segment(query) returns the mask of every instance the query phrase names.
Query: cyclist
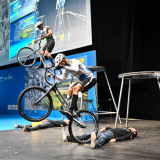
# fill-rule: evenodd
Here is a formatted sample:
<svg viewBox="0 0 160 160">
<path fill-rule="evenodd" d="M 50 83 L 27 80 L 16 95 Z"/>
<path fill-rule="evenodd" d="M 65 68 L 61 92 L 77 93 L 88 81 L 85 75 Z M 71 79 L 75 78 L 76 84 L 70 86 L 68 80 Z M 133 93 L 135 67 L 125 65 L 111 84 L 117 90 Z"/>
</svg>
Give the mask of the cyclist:
<svg viewBox="0 0 160 160">
<path fill-rule="evenodd" d="M 71 105 L 68 112 L 66 111 L 60 110 L 61 113 L 65 115 L 69 115 L 72 116 L 73 110 L 73 108 L 76 112 L 78 110 L 77 103 L 78 97 L 78 93 L 81 91 L 83 93 L 87 91 L 93 87 L 96 83 L 97 81 L 92 72 L 83 64 L 79 61 L 75 59 L 71 59 L 70 61 L 66 58 L 64 54 L 61 53 L 57 55 L 55 59 L 55 66 L 57 69 L 64 68 L 64 69 L 61 75 L 54 75 L 53 73 L 53 77 L 54 77 L 59 81 L 65 81 L 67 78 L 69 73 L 70 73 L 79 79 L 79 81 L 73 85 L 73 86 L 69 88 L 68 93 L 68 94 L 71 99 L 72 96 Z"/>
<path fill-rule="evenodd" d="M 41 38 L 42 39 L 46 38 L 47 43 L 46 44 L 42 49 L 41 54 L 44 55 L 44 53 L 45 53 L 50 61 L 51 61 L 52 65 L 51 67 L 54 67 L 55 64 L 52 57 L 50 53 L 51 53 L 55 45 L 55 41 L 52 35 L 53 33 L 49 26 L 43 26 L 43 23 L 40 21 L 38 21 L 35 26 L 35 28 L 40 30 L 41 31 L 41 35 L 37 40 L 38 42 Z M 44 68 L 42 61 L 41 64 L 35 68 Z"/>
</svg>

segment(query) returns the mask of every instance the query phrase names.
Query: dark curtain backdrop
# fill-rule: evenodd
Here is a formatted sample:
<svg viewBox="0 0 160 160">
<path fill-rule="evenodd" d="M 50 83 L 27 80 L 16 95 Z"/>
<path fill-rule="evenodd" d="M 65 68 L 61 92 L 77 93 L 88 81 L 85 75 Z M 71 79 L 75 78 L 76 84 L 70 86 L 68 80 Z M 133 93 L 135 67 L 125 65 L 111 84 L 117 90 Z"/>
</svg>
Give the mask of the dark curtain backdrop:
<svg viewBox="0 0 160 160">
<path fill-rule="evenodd" d="M 97 64 L 100 66 L 106 66 L 107 70 L 106 69 L 107 73 L 115 98 L 117 105 L 118 103 L 121 79 L 118 79 L 118 74 L 127 72 L 146 71 L 153 71 L 160 70 L 160 52 L 159 54 L 160 48 L 159 41 L 160 33 L 160 27 L 159 22 L 160 14 L 159 7 L 160 9 L 159 1 L 154 0 L 149 2 L 144 0 L 103 0 L 95 1 L 91 0 L 92 12 L 92 19 L 93 47 L 97 52 Z M 147 80 L 140 80 L 132 81 L 131 95 L 130 110 L 130 118 L 149 119 L 160 120 L 160 93 L 156 79 L 149 79 Z M 98 73 L 98 96 L 99 100 L 106 100 L 111 98 L 103 73 Z M 127 98 L 128 86 L 128 82 L 129 81 L 125 80 L 120 113 L 122 118 L 126 116 Z M 101 103 L 100 109 L 104 110 L 108 107 L 107 103 Z M 112 108 L 114 109 L 113 103 Z"/>
</svg>

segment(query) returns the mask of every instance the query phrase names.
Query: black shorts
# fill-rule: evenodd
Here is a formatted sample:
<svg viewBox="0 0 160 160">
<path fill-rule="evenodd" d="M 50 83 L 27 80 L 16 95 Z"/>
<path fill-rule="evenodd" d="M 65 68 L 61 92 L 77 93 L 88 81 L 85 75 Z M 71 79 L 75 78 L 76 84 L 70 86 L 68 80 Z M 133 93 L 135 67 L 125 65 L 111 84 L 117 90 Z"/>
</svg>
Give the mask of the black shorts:
<svg viewBox="0 0 160 160">
<path fill-rule="evenodd" d="M 55 45 L 55 42 L 53 38 L 52 40 L 48 41 L 45 46 L 44 46 L 42 50 L 45 52 L 46 50 L 50 53 L 51 53 Z"/>
<path fill-rule="evenodd" d="M 79 83 L 83 86 L 84 90 L 80 92 L 82 92 L 82 93 L 86 92 L 92 88 L 94 85 L 95 87 L 96 82 L 97 84 L 97 79 L 95 78 L 88 77 L 90 78 L 85 79 L 80 82 L 75 83 L 74 85 L 77 85 Z"/>
</svg>

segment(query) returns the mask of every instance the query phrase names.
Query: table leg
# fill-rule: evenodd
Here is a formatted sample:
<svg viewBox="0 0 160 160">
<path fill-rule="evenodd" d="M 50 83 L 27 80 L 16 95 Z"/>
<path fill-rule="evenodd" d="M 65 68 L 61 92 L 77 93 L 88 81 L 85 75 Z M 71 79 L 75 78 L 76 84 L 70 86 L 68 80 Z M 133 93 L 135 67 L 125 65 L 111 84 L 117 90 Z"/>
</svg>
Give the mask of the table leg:
<svg viewBox="0 0 160 160">
<path fill-rule="evenodd" d="M 98 99 L 96 89 L 95 85 L 94 88 L 94 89 L 96 101 L 97 114 L 97 120 L 98 118 Z"/>
<path fill-rule="evenodd" d="M 91 100 L 91 102 L 93 109 L 94 114 L 96 114 L 96 112 L 94 108 L 93 102 Z"/>
<path fill-rule="evenodd" d="M 128 128 L 128 121 L 129 111 L 130 103 L 130 99 L 131 85 L 131 79 L 129 79 L 129 85 L 128 92 L 128 96 L 127 109 L 126 122 L 126 128 Z"/>
<path fill-rule="evenodd" d="M 124 81 L 124 78 L 122 78 L 121 85 L 120 93 L 119 97 L 118 106 L 116 118 L 115 124 L 115 128 L 117 128 L 117 123 L 119 115 L 120 106 L 121 102 L 122 94 Z"/>
<path fill-rule="evenodd" d="M 157 80 L 159 88 L 160 90 L 160 84 L 159 80 Z"/>
</svg>

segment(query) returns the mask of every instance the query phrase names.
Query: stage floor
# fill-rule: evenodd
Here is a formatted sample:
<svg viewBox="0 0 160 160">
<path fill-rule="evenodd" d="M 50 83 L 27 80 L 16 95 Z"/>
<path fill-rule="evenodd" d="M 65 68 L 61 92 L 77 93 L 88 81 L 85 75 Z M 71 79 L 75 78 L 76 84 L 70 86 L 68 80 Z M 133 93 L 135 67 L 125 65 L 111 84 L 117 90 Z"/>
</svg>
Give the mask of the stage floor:
<svg viewBox="0 0 160 160">
<path fill-rule="evenodd" d="M 138 135 L 136 139 L 112 143 L 106 143 L 103 147 L 96 149 L 91 149 L 90 144 L 80 145 L 73 143 L 63 142 L 62 137 L 62 128 L 54 128 L 35 131 L 29 132 L 25 132 L 21 129 L 10 130 L 4 131 L 0 131 L 0 159 L 160 159 L 160 129 L 157 129 L 157 127 L 160 127 L 160 121 L 136 120 L 129 120 L 129 125 L 137 129 L 138 131 Z M 115 119 L 100 119 L 99 124 L 100 124 L 100 128 L 105 127 L 114 127 Z M 125 128 L 125 121 L 122 119 L 123 125 L 118 124 L 118 128 Z"/>
</svg>

